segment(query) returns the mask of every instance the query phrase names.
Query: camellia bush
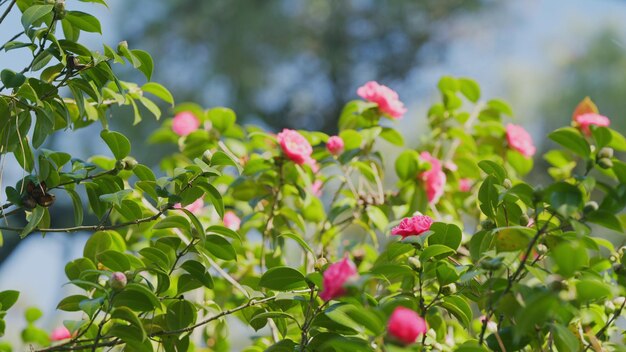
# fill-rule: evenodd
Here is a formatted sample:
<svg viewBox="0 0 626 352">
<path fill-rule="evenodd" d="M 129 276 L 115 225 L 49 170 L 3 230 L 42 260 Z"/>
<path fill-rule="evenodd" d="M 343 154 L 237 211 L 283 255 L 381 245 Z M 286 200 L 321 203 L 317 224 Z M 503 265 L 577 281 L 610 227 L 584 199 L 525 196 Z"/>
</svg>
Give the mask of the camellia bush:
<svg viewBox="0 0 626 352">
<path fill-rule="evenodd" d="M 623 210 L 626 205 L 626 165 L 616 153 L 626 151 L 626 139 L 610 127 L 610 122 L 588 98 L 573 108 L 572 124 L 547 134 L 554 148 L 542 156 L 550 167 L 534 173 L 546 180 L 544 185 L 527 183 L 524 178 L 540 158 L 530 136 L 521 125 L 508 122 L 513 114 L 506 102 L 482 98 L 478 84 L 467 78 L 443 77 L 438 84 L 441 100 L 428 109 L 428 127 L 410 149 L 395 124 L 407 111 L 395 91 L 374 81 L 363 84 L 338 118 L 338 135 L 285 129 L 275 134 L 252 125 L 238 125 L 234 111 L 222 107 L 204 108 L 191 103 L 176 104 L 165 87 L 150 81 L 154 63 L 148 53 L 122 44 L 96 51 L 79 44 L 80 32 L 101 32 L 97 18 L 72 9 L 73 0 L 4 0 L 0 24 L 11 11 L 21 11 L 21 27 L 2 50 L 21 50 L 33 56 L 21 71 L 1 70 L 0 105 L 1 158 L 13 155 L 27 176 L 4 189 L 2 236 L 35 236 L 63 232 L 89 232 L 82 256 L 66 264 L 67 283 L 75 289 L 56 306 L 67 319 L 53 331 L 42 329 L 37 308 L 27 309 L 25 326 L 7 326 L 3 318 L 20 297 L 18 291 L 0 291 L 0 336 L 8 329 L 18 331 L 30 351 L 231 351 L 234 334 L 250 337 L 249 351 L 624 351 L 624 331 L 618 327 L 626 303 Z M 147 112 L 164 121 L 148 142 L 175 145 L 177 153 L 162 156 L 159 170 L 153 170 L 132 157 L 134 146 L 122 132 L 109 129 L 112 106 L 129 106 L 137 124 Z M 93 124 L 102 125 L 100 136 L 111 152 L 80 161 L 69 152 L 42 148 L 50 135 L 68 133 Z M 49 213 L 62 198 L 72 202 L 74 227 L 57 228 Z M 128 63 L 145 74 L 148 84 L 123 82 L 112 68 Z M 153 100 L 173 105 L 162 112 Z M 0 351 L 12 350 L 8 343 L 0 343 Z"/>
</svg>

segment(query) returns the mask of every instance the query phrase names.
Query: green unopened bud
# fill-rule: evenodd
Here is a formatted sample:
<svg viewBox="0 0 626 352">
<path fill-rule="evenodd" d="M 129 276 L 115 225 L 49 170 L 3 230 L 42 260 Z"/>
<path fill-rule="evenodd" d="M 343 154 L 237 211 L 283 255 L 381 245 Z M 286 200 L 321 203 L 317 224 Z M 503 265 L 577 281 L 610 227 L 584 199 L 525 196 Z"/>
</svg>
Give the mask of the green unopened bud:
<svg viewBox="0 0 626 352">
<path fill-rule="evenodd" d="M 619 254 L 622 258 L 626 252 L 626 246 L 623 246 L 621 247 L 617 250 L 618 255 Z"/>
<path fill-rule="evenodd" d="M 622 306 L 623 303 L 624 305 L 624 300 L 626 300 L 626 298 L 624 297 L 617 297 L 613 299 L 612 302 L 616 307 L 618 306 Z"/>
<path fill-rule="evenodd" d="M 211 165 L 212 156 L 213 156 L 212 152 L 210 150 L 206 150 L 203 154 L 202 157 L 202 161 L 206 163 L 207 165 Z"/>
<path fill-rule="evenodd" d="M 612 255 L 609 256 L 609 261 L 612 262 L 616 262 L 618 261 L 618 257 L 617 256 L 612 254 Z"/>
<path fill-rule="evenodd" d="M 613 158 L 614 154 L 614 152 L 613 148 L 608 147 L 604 147 L 597 153 L 598 158 Z"/>
<path fill-rule="evenodd" d="M 117 160 L 115 164 L 115 169 L 119 171 L 124 170 L 126 167 L 126 162 L 123 160 Z"/>
<path fill-rule="evenodd" d="M 138 164 L 138 163 L 135 158 L 129 157 L 127 157 L 122 160 L 125 163 L 124 168 L 126 170 L 133 170 Z"/>
<path fill-rule="evenodd" d="M 520 217 L 519 222 L 521 226 L 527 226 L 529 224 L 530 220 L 529 216 L 526 214 L 522 214 Z"/>
<path fill-rule="evenodd" d="M 507 178 L 503 182 L 503 187 L 507 188 L 505 189 L 510 189 L 512 187 L 512 183 L 511 180 Z"/>
<path fill-rule="evenodd" d="M 605 314 L 609 315 L 613 313 L 615 310 L 615 305 L 610 301 L 605 301 L 604 306 L 605 310 Z"/>
<path fill-rule="evenodd" d="M 557 292 L 559 291 L 566 290 L 568 287 L 567 282 L 559 275 L 550 275 L 546 280 L 547 287 L 553 291 Z"/>
<path fill-rule="evenodd" d="M 536 246 L 536 251 L 538 255 L 543 255 L 547 253 L 548 251 L 548 247 L 544 244 L 540 244 Z"/>
<path fill-rule="evenodd" d="M 606 169 L 610 169 L 613 167 L 613 163 L 611 159 L 607 158 L 602 158 L 598 160 L 598 164 L 601 168 Z"/>
<path fill-rule="evenodd" d="M 599 206 L 597 202 L 593 201 L 590 201 L 586 203 L 583 208 L 583 211 L 586 215 L 586 213 L 590 213 L 598 210 Z"/>
<path fill-rule="evenodd" d="M 421 266 L 421 261 L 416 257 L 409 257 L 408 260 L 409 264 L 416 270 L 421 270 L 422 264 Z"/>
<path fill-rule="evenodd" d="M 54 4 L 54 10 L 57 14 L 57 15 L 65 12 L 65 1 L 63 0 L 57 0 Z"/>
<path fill-rule="evenodd" d="M 494 271 L 500 269 L 502 266 L 502 258 L 497 257 L 490 259 L 481 261 L 480 264 L 481 268 L 488 271 Z"/>
<path fill-rule="evenodd" d="M 314 265 L 315 270 L 320 271 L 324 270 L 323 269 L 328 263 L 327 259 L 323 257 L 321 257 L 317 259 Z"/>
<path fill-rule="evenodd" d="M 118 45 L 118 47 L 117 48 L 119 52 L 120 48 L 123 48 L 128 49 L 128 45 L 127 41 L 121 41 Z"/>
<path fill-rule="evenodd" d="M 115 291 L 121 291 L 126 286 L 127 282 L 127 278 L 125 274 L 121 272 L 114 272 L 111 276 L 109 283 L 110 287 Z"/>
<path fill-rule="evenodd" d="M 453 283 L 450 284 L 445 286 L 444 285 L 441 289 L 442 294 L 445 295 L 450 295 L 456 293 L 457 291 L 456 285 Z"/>
<path fill-rule="evenodd" d="M 483 229 L 488 231 L 493 229 L 497 226 L 495 224 L 492 220 L 486 219 L 488 220 L 482 220 L 480 224 Z"/>
</svg>

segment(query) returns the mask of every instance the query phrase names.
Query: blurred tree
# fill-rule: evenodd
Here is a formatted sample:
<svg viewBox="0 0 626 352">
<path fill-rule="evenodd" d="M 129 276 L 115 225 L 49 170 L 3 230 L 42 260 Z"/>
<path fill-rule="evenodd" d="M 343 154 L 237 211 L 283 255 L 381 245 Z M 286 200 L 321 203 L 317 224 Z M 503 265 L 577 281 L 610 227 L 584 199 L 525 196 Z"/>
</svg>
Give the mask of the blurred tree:
<svg viewBox="0 0 626 352">
<path fill-rule="evenodd" d="M 611 127 L 623 133 L 626 132 L 626 44 L 620 40 L 623 36 L 608 28 L 601 31 L 582 47 L 578 55 L 571 56 L 561 69 L 557 70 L 558 74 L 554 80 L 555 94 L 544 94 L 545 99 L 541 105 L 540 115 L 548 117 L 541 120 L 544 131 L 549 131 L 561 126 L 569 124 L 575 107 L 584 97 L 589 96 L 597 105 L 601 114 L 611 118 Z"/>
<path fill-rule="evenodd" d="M 127 14 L 132 14 L 133 20 L 129 26 L 128 17 L 120 16 L 124 36 L 133 39 L 160 60 L 155 80 L 166 83 L 177 95 L 178 100 L 193 100 L 210 105 L 232 105 L 243 119 L 261 119 L 274 126 L 319 129 L 333 132 L 341 107 L 346 101 L 356 98 L 355 89 L 367 80 L 376 79 L 388 85 L 398 85 L 420 61 L 420 52 L 426 44 L 443 45 L 434 41 L 436 29 L 458 14 L 482 9 L 484 0 L 406 0 L 384 1 L 358 0 L 347 1 L 301 0 L 250 1 L 238 0 L 217 0 L 211 1 L 175 0 L 164 2 L 140 0 L 126 2 Z"/>
</svg>

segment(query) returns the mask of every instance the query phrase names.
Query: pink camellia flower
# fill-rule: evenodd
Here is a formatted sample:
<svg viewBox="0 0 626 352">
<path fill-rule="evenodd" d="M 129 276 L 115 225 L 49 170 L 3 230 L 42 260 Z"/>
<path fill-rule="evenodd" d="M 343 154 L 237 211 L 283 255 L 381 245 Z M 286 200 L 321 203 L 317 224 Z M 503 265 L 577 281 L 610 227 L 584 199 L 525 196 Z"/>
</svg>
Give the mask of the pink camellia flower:
<svg viewBox="0 0 626 352">
<path fill-rule="evenodd" d="M 204 207 L 204 203 L 201 197 L 193 202 L 184 207 L 187 210 L 194 214 L 197 214 L 201 212 L 201 211 Z M 183 206 L 179 203 L 175 203 L 174 208 L 179 209 L 183 208 L 182 207 Z"/>
<path fill-rule="evenodd" d="M 471 179 L 467 178 L 462 178 L 460 179 L 459 180 L 459 190 L 462 192 L 469 192 L 471 189 L 472 183 Z"/>
<path fill-rule="evenodd" d="M 283 129 L 283 131 L 277 134 L 277 138 L 285 155 L 297 164 L 302 165 L 302 164 L 311 162 L 312 147 L 306 138 L 296 131 L 288 129 Z"/>
<path fill-rule="evenodd" d="M 334 155 L 338 155 L 339 154 L 343 151 L 344 147 L 344 142 L 341 137 L 337 136 L 330 136 L 328 140 L 326 146 L 329 152 Z"/>
<path fill-rule="evenodd" d="M 321 180 L 317 180 L 312 183 L 311 188 L 313 195 L 317 196 L 315 197 L 320 197 L 322 194 L 322 189 L 323 183 Z"/>
<path fill-rule="evenodd" d="M 224 226 L 234 231 L 235 231 L 239 230 L 241 222 L 240 218 L 232 211 L 226 211 L 223 218 Z"/>
<path fill-rule="evenodd" d="M 400 235 L 403 239 L 409 236 L 416 236 L 420 235 L 429 230 L 433 222 L 432 218 L 428 216 L 424 215 L 417 215 L 409 218 L 405 218 L 401 220 L 400 224 L 395 227 L 391 230 L 392 235 Z"/>
<path fill-rule="evenodd" d="M 576 124 L 585 135 L 591 135 L 590 125 L 593 125 L 601 127 L 608 127 L 610 124 L 610 120 L 608 117 L 595 113 L 587 113 L 578 115 L 573 118 Z"/>
<path fill-rule="evenodd" d="M 533 143 L 532 138 L 522 126 L 511 124 L 506 125 L 506 135 L 509 146 L 513 149 L 516 150 L 526 157 L 531 157 L 536 153 L 536 149 Z"/>
<path fill-rule="evenodd" d="M 421 173 L 420 178 L 424 183 L 429 203 L 436 204 L 444 192 L 444 187 L 447 179 L 445 174 L 442 169 L 442 163 L 428 152 L 421 152 L 420 158 L 430 163 L 431 168 L 425 172 Z"/>
<path fill-rule="evenodd" d="M 407 110 L 404 105 L 399 99 L 398 94 L 393 90 L 385 85 L 381 85 L 374 81 L 370 81 L 358 88 L 357 93 L 360 97 L 370 102 L 376 103 L 380 111 L 384 114 L 394 119 L 400 118 L 405 114 Z"/>
<path fill-rule="evenodd" d="M 320 167 L 316 160 L 312 158 L 309 157 L 304 163 L 310 166 L 313 173 L 317 173 L 319 171 Z"/>
<path fill-rule="evenodd" d="M 323 274 L 323 290 L 319 295 L 323 300 L 328 301 L 346 294 L 346 289 L 342 286 L 350 279 L 358 275 L 357 269 L 354 263 L 346 257 L 340 261 L 330 265 Z"/>
<path fill-rule="evenodd" d="M 426 333 L 428 329 L 426 321 L 422 318 L 413 310 L 399 306 L 393 312 L 389 319 L 387 328 L 390 335 L 400 341 L 407 345 L 415 343 L 419 336 Z"/>
<path fill-rule="evenodd" d="M 199 128 L 200 122 L 196 116 L 193 113 L 186 111 L 179 113 L 174 117 L 172 127 L 173 131 L 180 136 L 185 136 L 193 132 Z"/>
<path fill-rule="evenodd" d="M 61 326 L 61 327 L 56 328 L 52 331 L 50 336 L 50 340 L 55 341 L 59 341 L 71 338 L 72 337 L 70 332 L 65 326 Z"/>
</svg>

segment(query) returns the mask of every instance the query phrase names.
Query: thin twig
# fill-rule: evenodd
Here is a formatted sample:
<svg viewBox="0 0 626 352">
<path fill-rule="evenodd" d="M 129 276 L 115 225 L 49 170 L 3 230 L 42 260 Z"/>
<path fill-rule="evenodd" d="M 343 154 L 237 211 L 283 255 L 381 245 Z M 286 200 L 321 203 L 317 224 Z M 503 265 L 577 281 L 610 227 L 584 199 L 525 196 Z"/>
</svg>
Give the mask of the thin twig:
<svg viewBox="0 0 626 352">
<path fill-rule="evenodd" d="M 8 7 L 2 15 L 1 17 L 0 15 L 0 24 L 2 23 L 12 9 L 16 2 L 16 0 L 12 0 Z"/>
</svg>

